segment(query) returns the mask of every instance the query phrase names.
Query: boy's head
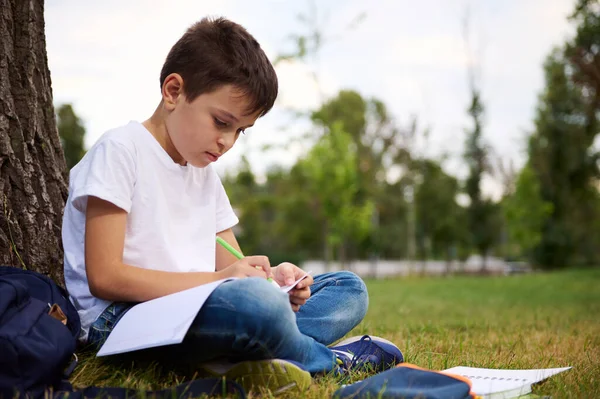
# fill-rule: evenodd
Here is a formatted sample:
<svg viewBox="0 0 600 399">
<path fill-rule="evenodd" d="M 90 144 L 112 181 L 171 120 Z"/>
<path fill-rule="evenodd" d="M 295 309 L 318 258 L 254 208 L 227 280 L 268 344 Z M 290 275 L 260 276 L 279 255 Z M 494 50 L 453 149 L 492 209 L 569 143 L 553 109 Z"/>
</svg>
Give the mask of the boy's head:
<svg viewBox="0 0 600 399">
<path fill-rule="evenodd" d="M 273 67 L 258 43 L 242 26 L 222 18 L 212 20 L 205 18 L 192 26 L 171 49 L 161 71 L 162 108 L 166 111 L 164 119 L 168 140 L 165 148 L 174 161 L 183 165 L 189 162 L 196 167 L 203 167 L 215 161 L 232 147 L 241 132 L 253 125 L 256 119 L 265 114 L 271 109 L 277 96 L 278 86 L 277 77 Z"/>
<path fill-rule="evenodd" d="M 249 105 L 248 114 L 258 113 L 262 117 L 272 108 L 278 93 L 278 82 L 274 68 L 256 40 L 240 25 L 223 18 L 214 19 L 204 18 L 200 22 L 193 24 L 171 49 L 161 70 L 160 83 L 162 87 L 167 76 L 173 73 L 179 74 L 184 81 L 183 90 L 188 102 L 195 100 L 199 95 L 211 92 L 225 85 L 232 85 L 248 98 Z"/>
</svg>

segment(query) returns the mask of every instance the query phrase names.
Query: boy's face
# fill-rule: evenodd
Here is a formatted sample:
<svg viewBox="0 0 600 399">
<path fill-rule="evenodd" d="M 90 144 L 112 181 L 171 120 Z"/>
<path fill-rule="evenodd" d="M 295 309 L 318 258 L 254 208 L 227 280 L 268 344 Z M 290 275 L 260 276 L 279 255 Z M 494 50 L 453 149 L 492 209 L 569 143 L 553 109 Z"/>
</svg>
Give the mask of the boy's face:
<svg viewBox="0 0 600 399">
<path fill-rule="evenodd" d="M 193 102 L 188 102 L 182 91 L 169 100 L 169 88 L 167 83 L 166 88 L 165 107 L 169 112 L 165 120 L 168 135 L 179 156 L 174 157 L 175 161 L 183 164 L 187 162 L 196 167 L 204 167 L 217 160 L 232 147 L 244 129 L 251 127 L 259 116 L 260 111 L 250 115 L 246 115 L 249 103 L 247 97 L 243 95 L 234 87 L 230 85 L 225 85 L 210 93 L 201 94 Z"/>
</svg>

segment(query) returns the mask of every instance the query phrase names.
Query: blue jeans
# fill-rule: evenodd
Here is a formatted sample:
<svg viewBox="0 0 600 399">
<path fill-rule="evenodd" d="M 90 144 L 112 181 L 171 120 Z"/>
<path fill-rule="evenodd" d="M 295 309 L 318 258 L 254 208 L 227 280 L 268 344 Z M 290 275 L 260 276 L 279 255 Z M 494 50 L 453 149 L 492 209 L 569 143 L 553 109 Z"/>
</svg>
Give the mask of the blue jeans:
<svg viewBox="0 0 600 399">
<path fill-rule="evenodd" d="M 174 360 L 198 363 L 225 358 L 231 361 L 256 360 L 275 358 L 300 362 L 311 374 L 331 371 L 335 364 L 335 355 L 327 346 L 344 336 L 362 320 L 368 308 L 368 295 L 364 282 L 352 272 L 343 271 L 314 276 L 314 283 L 311 287 L 312 295 L 296 314 L 291 308 L 288 295 L 276 289 L 264 279 L 250 278 L 235 280 L 221 284 L 209 297 L 193 322 L 182 344 L 148 350 L 160 352 L 163 357 L 166 350 Z M 90 327 L 88 342 L 100 347 L 118 320 L 135 304 L 127 303 L 112 303 Z"/>
</svg>

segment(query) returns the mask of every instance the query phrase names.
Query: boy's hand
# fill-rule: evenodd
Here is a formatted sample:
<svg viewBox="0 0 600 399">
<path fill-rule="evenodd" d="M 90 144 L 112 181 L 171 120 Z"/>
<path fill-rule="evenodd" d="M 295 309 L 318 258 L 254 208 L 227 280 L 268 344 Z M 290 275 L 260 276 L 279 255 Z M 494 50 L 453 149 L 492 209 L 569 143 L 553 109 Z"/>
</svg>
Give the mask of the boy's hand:
<svg viewBox="0 0 600 399">
<path fill-rule="evenodd" d="M 253 277 L 259 277 L 266 278 L 273 275 L 268 258 L 265 256 L 248 256 L 239 260 L 217 273 L 221 274 L 223 278 L 234 277 L 240 278 Z"/>
<path fill-rule="evenodd" d="M 307 273 L 295 265 L 285 262 L 273 268 L 274 276 L 275 281 L 281 286 L 285 286 L 293 284 L 298 279 L 305 275 Z M 296 312 L 300 309 L 300 306 L 304 305 L 311 295 L 310 287 L 313 282 L 312 276 L 308 275 L 306 278 L 299 282 L 295 288 L 289 291 L 290 301 L 293 310 Z"/>
</svg>

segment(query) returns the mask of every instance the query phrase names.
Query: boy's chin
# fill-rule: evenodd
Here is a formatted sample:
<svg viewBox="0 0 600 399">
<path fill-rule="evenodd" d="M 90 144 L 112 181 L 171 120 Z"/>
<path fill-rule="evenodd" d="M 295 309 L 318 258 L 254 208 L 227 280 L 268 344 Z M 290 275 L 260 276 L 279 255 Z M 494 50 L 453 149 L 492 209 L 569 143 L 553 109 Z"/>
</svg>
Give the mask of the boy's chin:
<svg viewBox="0 0 600 399">
<path fill-rule="evenodd" d="M 187 164 L 197 168 L 202 168 L 206 167 L 212 163 L 214 163 L 206 160 L 196 160 L 194 161 L 187 161 Z"/>
</svg>

